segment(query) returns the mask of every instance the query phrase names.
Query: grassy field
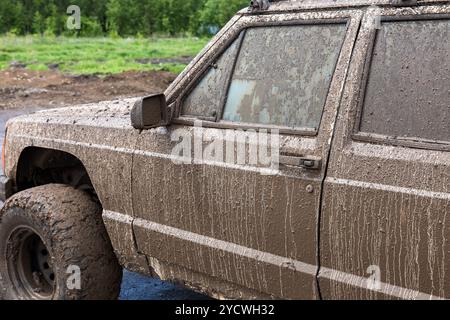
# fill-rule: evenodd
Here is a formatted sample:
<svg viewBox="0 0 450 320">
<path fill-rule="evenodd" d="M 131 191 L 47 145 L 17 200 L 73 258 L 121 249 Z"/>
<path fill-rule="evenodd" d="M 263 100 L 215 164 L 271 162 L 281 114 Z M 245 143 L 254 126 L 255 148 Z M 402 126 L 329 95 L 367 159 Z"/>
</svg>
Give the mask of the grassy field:
<svg viewBox="0 0 450 320">
<path fill-rule="evenodd" d="M 134 70 L 138 71 L 157 70 L 163 70 L 180 73 L 186 64 L 181 57 L 194 57 L 207 43 L 209 39 L 187 38 L 117 39 L 107 38 L 69 38 L 65 37 L 51 38 L 45 38 L 38 36 L 19 37 L 9 36 L 0 37 L 0 71 L 8 68 L 13 62 L 23 64 L 30 70 L 45 70 L 51 67 L 56 67 L 63 72 L 76 75 L 97 74 L 111 74 Z"/>
</svg>

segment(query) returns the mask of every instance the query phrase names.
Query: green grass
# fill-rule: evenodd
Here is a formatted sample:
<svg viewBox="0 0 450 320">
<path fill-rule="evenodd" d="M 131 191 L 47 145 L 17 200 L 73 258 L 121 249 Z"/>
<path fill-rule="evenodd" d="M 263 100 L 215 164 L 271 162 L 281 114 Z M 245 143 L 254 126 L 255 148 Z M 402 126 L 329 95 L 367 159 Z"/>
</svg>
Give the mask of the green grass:
<svg viewBox="0 0 450 320">
<path fill-rule="evenodd" d="M 47 70 L 49 65 L 58 64 L 61 71 L 68 74 L 78 75 L 101 74 L 113 74 L 132 70 L 139 71 L 162 70 L 180 73 L 186 65 L 181 63 L 142 64 L 137 62 L 138 59 L 160 59 L 179 58 L 184 56 L 193 57 L 206 45 L 209 39 L 187 38 L 160 38 L 140 39 L 130 38 L 126 39 L 100 38 L 77 38 L 61 37 L 49 38 L 37 36 L 18 37 L 12 36 L 0 36 L 0 70 L 8 68 L 13 61 L 26 64 L 29 70 Z"/>
</svg>

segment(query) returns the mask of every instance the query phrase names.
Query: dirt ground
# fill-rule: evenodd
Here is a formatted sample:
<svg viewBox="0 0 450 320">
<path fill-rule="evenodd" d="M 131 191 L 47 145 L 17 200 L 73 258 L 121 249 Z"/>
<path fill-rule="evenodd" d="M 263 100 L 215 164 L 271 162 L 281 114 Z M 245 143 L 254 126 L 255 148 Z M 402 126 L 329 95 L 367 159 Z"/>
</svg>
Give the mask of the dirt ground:
<svg viewBox="0 0 450 320">
<path fill-rule="evenodd" d="M 12 68 L 5 71 L 0 71 L 0 110 L 10 109 L 37 108 L 51 108 L 83 103 L 88 103 L 127 97 L 140 96 L 164 91 L 175 78 L 174 74 L 162 71 L 140 72 L 126 72 L 121 74 L 106 76 L 69 76 L 54 70 L 42 71 L 33 71 L 22 68 Z"/>
</svg>

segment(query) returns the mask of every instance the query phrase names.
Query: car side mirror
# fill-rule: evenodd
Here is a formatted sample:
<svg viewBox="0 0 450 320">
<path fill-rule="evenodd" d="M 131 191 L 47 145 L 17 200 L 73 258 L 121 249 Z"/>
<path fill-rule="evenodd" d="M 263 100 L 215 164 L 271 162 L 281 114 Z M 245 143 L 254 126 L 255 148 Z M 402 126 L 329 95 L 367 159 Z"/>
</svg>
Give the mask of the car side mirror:
<svg viewBox="0 0 450 320">
<path fill-rule="evenodd" d="M 157 94 L 142 98 L 137 101 L 132 109 L 131 114 L 131 121 L 132 125 L 135 129 L 144 130 L 169 125 L 167 102 L 164 94 Z"/>
</svg>

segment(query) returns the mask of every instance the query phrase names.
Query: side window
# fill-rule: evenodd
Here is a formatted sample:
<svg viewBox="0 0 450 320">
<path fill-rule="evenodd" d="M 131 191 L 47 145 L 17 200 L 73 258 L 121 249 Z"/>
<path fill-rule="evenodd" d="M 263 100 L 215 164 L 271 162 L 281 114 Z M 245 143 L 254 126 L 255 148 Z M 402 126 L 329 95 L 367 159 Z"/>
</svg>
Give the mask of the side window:
<svg viewBox="0 0 450 320">
<path fill-rule="evenodd" d="M 221 107 L 222 97 L 224 97 L 226 90 L 226 85 L 230 76 L 240 42 L 241 36 L 231 44 L 231 45 L 222 55 L 217 61 L 206 73 L 194 87 L 190 93 L 182 103 L 182 116 L 205 117 L 215 117 Z"/>
<path fill-rule="evenodd" d="M 279 126 L 293 128 L 309 128 L 318 129 L 328 94 L 329 89 L 346 32 L 346 23 L 341 24 L 321 24 L 261 27 L 250 28 L 246 32 L 232 78 L 222 119 L 226 121 Z"/>
<path fill-rule="evenodd" d="M 416 138 L 435 141 L 450 141 L 450 20 L 423 20 L 421 21 L 399 21 L 383 22 L 376 38 L 366 88 L 360 125 L 360 132 L 378 134 L 398 138 Z"/>
</svg>

